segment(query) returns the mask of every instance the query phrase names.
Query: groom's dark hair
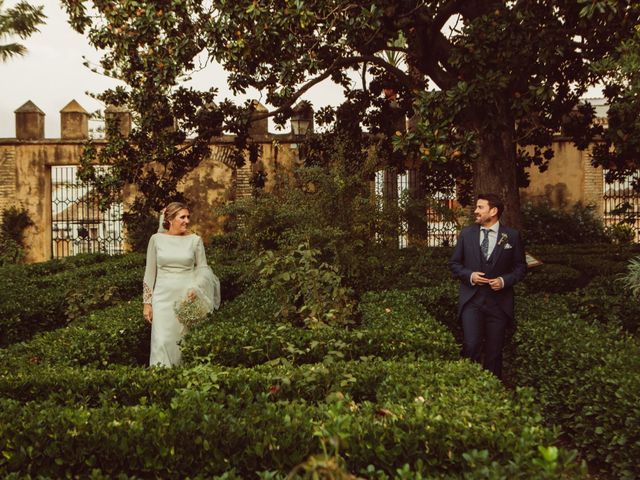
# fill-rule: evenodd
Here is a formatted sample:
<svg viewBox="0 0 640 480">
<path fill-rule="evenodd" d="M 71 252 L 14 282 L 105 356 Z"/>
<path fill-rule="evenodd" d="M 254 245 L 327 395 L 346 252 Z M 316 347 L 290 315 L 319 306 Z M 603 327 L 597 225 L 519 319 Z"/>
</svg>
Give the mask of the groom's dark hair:
<svg viewBox="0 0 640 480">
<path fill-rule="evenodd" d="M 504 209 L 504 204 L 502 200 L 498 195 L 492 193 L 488 193 L 484 194 L 482 193 L 477 195 L 477 199 L 480 200 L 480 199 L 485 200 L 488 202 L 490 208 L 497 208 L 498 211 L 497 216 L 498 220 L 500 218 Z"/>
</svg>

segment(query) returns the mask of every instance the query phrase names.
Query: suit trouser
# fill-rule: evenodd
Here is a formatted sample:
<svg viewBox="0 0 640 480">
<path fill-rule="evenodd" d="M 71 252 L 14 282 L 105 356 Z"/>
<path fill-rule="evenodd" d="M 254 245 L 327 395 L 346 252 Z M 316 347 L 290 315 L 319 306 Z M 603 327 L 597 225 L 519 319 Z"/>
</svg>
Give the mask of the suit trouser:
<svg viewBox="0 0 640 480">
<path fill-rule="evenodd" d="M 490 294 L 483 294 L 486 292 L 478 292 L 463 308 L 461 315 L 464 336 L 462 356 L 480 363 L 482 359 L 482 348 L 484 339 L 484 356 L 483 367 L 495 374 L 498 378 L 502 378 L 502 352 L 505 341 L 505 333 L 510 320 L 504 312 L 493 300 Z"/>
</svg>

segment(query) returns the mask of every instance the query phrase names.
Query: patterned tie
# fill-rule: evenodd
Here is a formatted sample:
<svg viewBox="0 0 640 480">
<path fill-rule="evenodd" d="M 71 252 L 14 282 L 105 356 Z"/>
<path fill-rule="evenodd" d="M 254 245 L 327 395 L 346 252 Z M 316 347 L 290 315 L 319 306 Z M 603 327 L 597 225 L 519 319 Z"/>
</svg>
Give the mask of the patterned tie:
<svg viewBox="0 0 640 480">
<path fill-rule="evenodd" d="M 484 233 L 484 237 L 481 243 L 481 250 L 483 255 L 485 259 L 488 259 L 489 255 L 489 235 L 490 229 L 488 229 L 482 228 L 482 232 Z"/>
</svg>

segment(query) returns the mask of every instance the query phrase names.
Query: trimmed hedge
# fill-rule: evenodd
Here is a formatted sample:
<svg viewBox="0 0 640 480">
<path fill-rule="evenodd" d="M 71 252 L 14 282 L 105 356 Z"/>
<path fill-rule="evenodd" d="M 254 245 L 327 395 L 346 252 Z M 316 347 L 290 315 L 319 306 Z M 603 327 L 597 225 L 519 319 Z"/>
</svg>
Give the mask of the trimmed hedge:
<svg viewBox="0 0 640 480">
<path fill-rule="evenodd" d="M 39 474 L 59 478 L 69 475 L 87 477 L 94 468 L 107 477 L 123 472 L 133 476 L 171 478 L 208 478 L 231 471 L 245 479 L 261 471 L 286 473 L 312 455 L 322 452 L 318 437 L 327 442 L 340 438 L 340 450 L 350 472 L 377 472 L 377 478 L 393 474 L 405 465 L 421 475 L 458 477 L 463 474 L 485 479 L 488 472 L 499 472 L 509 478 L 557 478 L 562 475 L 580 478 L 581 470 L 570 453 L 561 450 L 557 461 L 545 461 L 537 448 L 555 443 L 555 433 L 540 427 L 540 413 L 529 391 L 520 391 L 515 400 L 496 379 L 469 362 L 393 362 L 377 360 L 328 367 L 308 365 L 294 369 L 282 367 L 271 373 L 268 368 L 223 370 L 207 366 L 182 373 L 181 380 L 189 387 L 179 391 L 167 406 L 156 404 L 127 406 L 104 404 L 97 408 L 58 405 L 51 400 L 23 403 L 6 399 L 0 400 L 0 474 Z M 348 379 L 350 371 L 356 380 Z"/>
<path fill-rule="evenodd" d="M 6 267 L 0 272 L 7 286 L 0 291 L 0 329 L 4 333 L 0 338 L 0 347 L 31 338 L 36 332 L 49 330 L 63 326 L 87 313 L 140 295 L 144 257 L 138 254 L 133 254 L 111 257 L 102 254 L 86 255 L 32 265 L 22 265 Z"/>
<path fill-rule="evenodd" d="M 330 326 L 314 329 L 303 329 L 284 323 L 278 323 L 273 316 L 277 308 L 273 299 L 268 292 L 257 293 L 253 290 L 241 296 L 229 307 L 215 314 L 212 321 L 195 328 L 187 335 L 183 343 L 183 361 L 187 366 L 202 363 L 210 363 L 228 366 L 252 366 L 271 361 L 288 361 L 296 364 L 320 362 L 328 356 L 338 359 L 357 359 L 363 356 L 380 356 L 384 358 L 392 358 L 414 353 L 427 358 L 458 358 L 458 347 L 450 333 L 423 309 L 411 294 L 397 291 L 366 294 L 361 300 L 359 308 L 362 324 L 352 329 Z"/>
<path fill-rule="evenodd" d="M 148 324 L 143 320 L 141 303 L 133 300 L 89 315 L 62 328 L 48 332 L 39 333 L 29 341 L 15 344 L 0 350 L 0 371 L 10 372 L 19 370 L 33 364 L 52 366 L 90 365 L 103 368 L 111 364 L 141 365 L 148 362 L 150 336 Z"/>
<path fill-rule="evenodd" d="M 640 409 L 638 401 L 640 397 L 640 347 L 636 341 L 619 330 L 581 319 L 569 310 L 563 301 L 543 297 L 529 297 L 520 302 L 518 312 L 519 324 L 515 334 L 515 372 L 517 384 L 535 387 L 544 405 L 545 415 L 550 422 L 561 426 L 572 442 L 592 464 L 605 472 L 613 473 L 618 478 L 631 479 L 640 477 Z"/>
<path fill-rule="evenodd" d="M 38 332 L 59 328 L 91 312 L 128 300 L 141 297 L 145 255 L 137 253 L 114 256 L 99 253 L 79 255 L 31 265 L 13 265 L 0 268 L 0 276 L 6 283 L 0 294 L 0 347 L 28 339 Z M 211 252 L 211 262 L 220 281 L 224 301 L 230 301 L 248 286 L 244 265 L 239 264 L 230 265 L 219 263 Z"/>
<path fill-rule="evenodd" d="M 530 270 L 522 282 L 527 292 L 532 293 L 560 293 L 575 290 L 578 285 L 582 282 L 583 274 L 578 270 L 569 266 L 559 264 L 545 263 Z"/>
<path fill-rule="evenodd" d="M 179 370 L 162 368 L 145 368 L 114 364 L 105 369 L 97 369 L 93 366 L 30 365 L 19 370 L 4 370 L 0 376 L 0 397 L 17 400 L 24 402 L 36 400 L 41 401 L 46 400 L 60 405 L 96 407 L 104 404 L 119 405 L 156 404 L 168 406 L 177 389 L 185 386 Z"/>
<path fill-rule="evenodd" d="M 585 287 L 574 292 L 569 293 L 565 297 L 571 311 L 577 314 L 586 321 L 596 320 L 601 323 L 623 328 L 623 329 L 632 334 L 638 333 L 640 328 L 640 302 L 635 301 L 632 294 L 617 277 L 596 277 Z"/>
<path fill-rule="evenodd" d="M 620 274 L 625 272 L 629 259 L 633 258 L 640 250 L 640 246 L 636 245 L 543 245 L 530 246 L 532 254 L 547 264 L 559 264 L 571 267 L 581 272 L 586 281 L 596 276 L 607 276 Z M 584 286 L 587 282 L 583 280 L 578 286 Z"/>
</svg>

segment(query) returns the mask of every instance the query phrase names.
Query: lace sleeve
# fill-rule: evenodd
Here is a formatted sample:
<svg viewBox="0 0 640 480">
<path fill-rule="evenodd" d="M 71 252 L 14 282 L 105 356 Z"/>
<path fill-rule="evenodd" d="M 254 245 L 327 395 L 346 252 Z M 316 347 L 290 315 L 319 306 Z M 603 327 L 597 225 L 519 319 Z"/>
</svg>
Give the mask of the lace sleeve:
<svg viewBox="0 0 640 480">
<path fill-rule="evenodd" d="M 157 254 L 155 242 L 155 236 L 152 236 L 149 241 L 147 251 L 145 272 L 143 282 L 143 303 L 148 304 L 152 304 L 152 297 L 155 284 L 157 269 L 156 256 Z"/>
<path fill-rule="evenodd" d="M 209 311 L 219 308 L 221 297 L 220 284 L 219 280 L 207 263 L 206 256 L 202 239 L 198 236 L 195 248 L 195 278 L 192 290 L 201 300 L 205 302 Z"/>
</svg>

